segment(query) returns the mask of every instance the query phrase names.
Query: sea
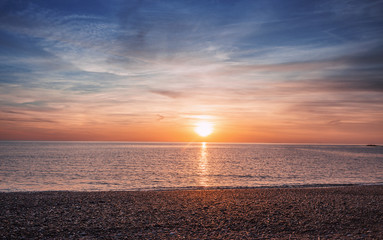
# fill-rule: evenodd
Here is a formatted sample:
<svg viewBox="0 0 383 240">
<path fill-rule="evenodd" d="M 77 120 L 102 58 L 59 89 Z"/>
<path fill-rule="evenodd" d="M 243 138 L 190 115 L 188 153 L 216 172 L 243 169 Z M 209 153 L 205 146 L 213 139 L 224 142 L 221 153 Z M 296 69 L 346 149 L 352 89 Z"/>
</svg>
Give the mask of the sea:
<svg viewBox="0 0 383 240">
<path fill-rule="evenodd" d="M 383 147 L 362 145 L 317 145 L 295 144 L 263 144 L 191 143 L 124 142 L 79 142 L 1 141 L 0 146 L 0 192 L 51 191 L 136 191 L 159 190 L 194 189 L 247 188 L 286 187 L 319 187 L 361 184 L 383 184 Z"/>
</svg>

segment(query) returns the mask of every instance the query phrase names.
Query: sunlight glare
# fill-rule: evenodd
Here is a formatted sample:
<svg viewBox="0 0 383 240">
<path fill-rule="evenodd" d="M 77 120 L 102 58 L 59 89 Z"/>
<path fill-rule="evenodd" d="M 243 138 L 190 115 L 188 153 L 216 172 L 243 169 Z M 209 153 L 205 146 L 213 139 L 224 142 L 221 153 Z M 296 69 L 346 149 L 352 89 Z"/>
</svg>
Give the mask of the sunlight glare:
<svg viewBox="0 0 383 240">
<path fill-rule="evenodd" d="M 213 124 L 209 122 L 203 121 L 197 123 L 195 128 L 194 131 L 199 135 L 202 137 L 205 137 L 209 135 L 213 132 Z"/>
</svg>

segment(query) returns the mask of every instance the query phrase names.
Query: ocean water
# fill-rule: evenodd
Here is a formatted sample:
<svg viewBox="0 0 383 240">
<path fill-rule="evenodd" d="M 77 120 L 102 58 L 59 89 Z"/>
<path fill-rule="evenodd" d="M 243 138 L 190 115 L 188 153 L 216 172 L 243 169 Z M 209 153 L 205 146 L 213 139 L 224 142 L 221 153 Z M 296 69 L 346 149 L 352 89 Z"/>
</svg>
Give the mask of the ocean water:
<svg viewBox="0 0 383 240">
<path fill-rule="evenodd" d="M 343 184 L 383 184 L 383 147 L 375 147 L 359 145 L 302 145 L 280 144 L 231 144 L 209 143 L 143 143 L 121 142 L 0 142 L 0 191 L 4 192 L 21 191 L 36 191 L 67 190 L 71 191 L 142 190 L 216 188 L 266 187 L 283 186 L 321 186 Z"/>
</svg>

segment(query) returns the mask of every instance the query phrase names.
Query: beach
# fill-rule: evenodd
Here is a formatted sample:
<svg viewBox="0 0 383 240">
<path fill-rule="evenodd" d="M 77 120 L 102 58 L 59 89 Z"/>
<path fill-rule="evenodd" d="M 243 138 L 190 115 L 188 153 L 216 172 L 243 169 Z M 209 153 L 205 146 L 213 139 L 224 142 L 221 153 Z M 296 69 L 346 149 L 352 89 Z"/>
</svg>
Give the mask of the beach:
<svg viewBox="0 0 383 240">
<path fill-rule="evenodd" d="M 279 188 L 229 189 L 153 191 L 140 191 L 74 192 L 22 192 L 0 193 L 0 236 L 4 239 L 146 239 L 338 239 L 378 239 L 382 237 L 383 229 L 383 186 L 350 186 L 313 188 L 307 187 Z"/>
</svg>

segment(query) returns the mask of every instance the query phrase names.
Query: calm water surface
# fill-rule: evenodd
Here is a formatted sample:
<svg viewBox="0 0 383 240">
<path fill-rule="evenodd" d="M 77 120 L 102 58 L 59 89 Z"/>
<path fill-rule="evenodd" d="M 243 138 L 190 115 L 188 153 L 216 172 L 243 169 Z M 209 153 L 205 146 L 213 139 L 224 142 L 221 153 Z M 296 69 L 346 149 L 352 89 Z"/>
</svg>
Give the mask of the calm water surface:
<svg viewBox="0 0 383 240">
<path fill-rule="evenodd" d="M 191 188 L 208 187 L 250 187 L 342 184 L 383 184 L 383 147 L 372 147 L 357 145 L 291 145 L 263 144 L 171 143 L 81 142 L 0 142 L 0 191 L 35 191 L 58 190 L 93 191 L 110 190 L 138 190 Z"/>
</svg>

